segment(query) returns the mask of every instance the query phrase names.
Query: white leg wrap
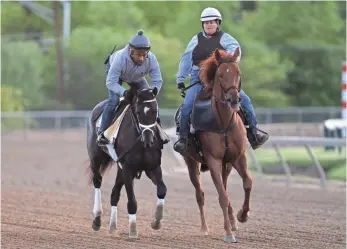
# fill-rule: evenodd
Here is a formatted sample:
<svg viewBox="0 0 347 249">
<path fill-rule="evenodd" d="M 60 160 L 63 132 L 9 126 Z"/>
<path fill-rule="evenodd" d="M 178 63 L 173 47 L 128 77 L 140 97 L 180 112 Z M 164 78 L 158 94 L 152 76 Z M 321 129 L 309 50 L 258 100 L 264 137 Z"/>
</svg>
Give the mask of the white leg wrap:
<svg viewBox="0 0 347 249">
<path fill-rule="evenodd" d="M 164 205 L 165 203 L 165 199 L 158 199 L 157 201 L 157 205 Z"/>
<path fill-rule="evenodd" d="M 95 188 L 95 193 L 94 202 L 93 213 L 95 217 L 100 216 L 102 213 L 102 208 L 101 197 L 101 193 L 100 188 Z"/>
<path fill-rule="evenodd" d="M 130 213 L 129 215 L 129 223 L 136 222 L 136 214 L 131 215 Z"/>
</svg>

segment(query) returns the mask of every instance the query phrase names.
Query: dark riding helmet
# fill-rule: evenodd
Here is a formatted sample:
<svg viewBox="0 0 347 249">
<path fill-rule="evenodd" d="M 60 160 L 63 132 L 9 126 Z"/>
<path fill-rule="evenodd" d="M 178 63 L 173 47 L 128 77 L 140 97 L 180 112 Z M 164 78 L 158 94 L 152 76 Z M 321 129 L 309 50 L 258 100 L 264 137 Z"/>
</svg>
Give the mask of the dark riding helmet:
<svg viewBox="0 0 347 249">
<path fill-rule="evenodd" d="M 144 31 L 141 29 L 140 29 L 135 36 L 132 37 L 129 43 L 129 46 L 133 49 L 139 49 L 149 51 L 151 47 L 151 44 L 148 38 L 144 35 Z"/>
</svg>

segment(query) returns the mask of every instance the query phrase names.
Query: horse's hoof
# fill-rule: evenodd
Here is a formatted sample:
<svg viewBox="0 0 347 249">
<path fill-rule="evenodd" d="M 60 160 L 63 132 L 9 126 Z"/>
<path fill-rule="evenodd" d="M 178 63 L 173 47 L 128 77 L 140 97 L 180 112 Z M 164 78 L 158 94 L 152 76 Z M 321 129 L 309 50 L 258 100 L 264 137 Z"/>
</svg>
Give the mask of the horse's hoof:
<svg viewBox="0 0 347 249">
<path fill-rule="evenodd" d="M 249 211 L 244 215 L 243 212 L 242 208 L 238 213 L 237 216 L 237 218 L 240 223 L 244 223 L 248 220 L 250 216 Z"/>
<path fill-rule="evenodd" d="M 234 235 L 228 235 L 224 237 L 224 242 L 229 243 L 237 243 L 237 242 Z"/>
<path fill-rule="evenodd" d="M 137 238 L 138 236 L 136 227 L 136 223 L 135 222 L 131 222 L 129 225 L 129 238 Z"/>
<path fill-rule="evenodd" d="M 94 231 L 98 231 L 100 229 L 101 225 L 101 216 L 98 216 L 94 218 L 92 225 L 92 227 Z"/>
<path fill-rule="evenodd" d="M 201 228 L 201 232 L 205 235 L 207 236 L 209 232 L 208 233 L 208 228 Z"/>
<path fill-rule="evenodd" d="M 161 228 L 161 224 L 160 220 L 158 220 L 154 218 L 153 219 L 151 223 L 151 225 L 152 229 L 157 230 L 159 230 Z"/>
<path fill-rule="evenodd" d="M 117 225 L 115 221 L 111 221 L 109 225 L 109 233 L 111 234 L 117 229 Z"/>
<path fill-rule="evenodd" d="M 155 219 L 159 221 L 163 218 L 164 206 L 162 205 L 157 205 L 156 209 L 155 218 Z"/>
<path fill-rule="evenodd" d="M 151 225 L 152 229 L 157 230 L 161 228 L 161 219 L 163 218 L 164 206 L 162 205 L 157 205 L 155 215 L 153 219 L 152 220 Z"/>
</svg>

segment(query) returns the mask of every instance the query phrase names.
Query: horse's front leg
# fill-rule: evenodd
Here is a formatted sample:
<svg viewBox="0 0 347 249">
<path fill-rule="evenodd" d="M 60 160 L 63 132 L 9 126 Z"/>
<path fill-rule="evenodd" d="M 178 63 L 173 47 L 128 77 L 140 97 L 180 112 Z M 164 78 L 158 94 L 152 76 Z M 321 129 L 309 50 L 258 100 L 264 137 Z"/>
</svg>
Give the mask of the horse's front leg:
<svg viewBox="0 0 347 249">
<path fill-rule="evenodd" d="M 227 193 L 228 179 L 230 174 L 232 170 L 232 164 L 228 164 L 224 166 L 223 164 L 222 173 L 223 184 L 226 191 Z M 230 201 L 229 200 L 228 210 L 229 218 L 231 223 L 232 229 L 232 231 L 237 231 L 238 229 L 236 218 Z"/>
<path fill-rule="evenodd" d="M 247 160 L 246 153 L 243 153 L 237 161 L 234 166 L 241 178 L 242 178 L 244 191 L 245 192 L 244 201 L 242 209 L 238 212 L 237 217 L 238 221 L 242 223 L 246 222 L 249 218 L 250 214 L 249 215 L 250 207 L 250 197 L 252 186 L 252 179 L 249 172 L 247 165 Z"/>
<path fill-rule="evenodd" d="M 124 184 L 123 175 L 122 169 L 118 167 L 117 172 L 116 181 L 115 179 L 115 184 L 112 190 L 110 202 L 111 206 L 111 214 L 109 224 L 109 232 L 110 234 L 115 230 L 117 229 L 117 206 L 120 199 L 120 196 L 121 190 Z"/>
<path fill-rule="evenodd" d="M 228 212 L 229 200 L 227 193 L 223 184 L 222 175 L 222 165 L 221 160 L 217 159 L 216 159 L 212 156 L 206 153 L 205 157 L 210 170 L 211 176 L 217 190 L 219 196 L 219 200 L 220 206 L 222 210 L 224 218 L 224 227 L 226 234 L 224 238 L 224 241 L 233 243 L 237 241 L 236 240 L 231 228 L 231 225 Z"/>
<path fill-rule="evenodd" d="M 150 171 L 151 172 L 146 173 L 147 175 L 157 187 L 157 201 L 156 208 L 153 219 L 152 218 L 151 227 L 156 230 L 157 230 L 161 228 L 161 221 L 163 217 L 164 210 L 165 198 L 167 191 L 167 189 L 162 177 L 162 170 L 159 164 L 155 169 Z"/>
<path fill-rule="evenodd" d="M 122 169 L 124 184 L 126 189 L 127 195 L 128 200 L 127 207 L 129 218 L 129 237 L 132 238 L 137 238 L 136 218 L 137 208 L 137 203 L 134 192 L 134 177 L 135 177 L 132 173 L 130 169 L 130 165 L 123 165 L 123 171 Z"/>
</svg>

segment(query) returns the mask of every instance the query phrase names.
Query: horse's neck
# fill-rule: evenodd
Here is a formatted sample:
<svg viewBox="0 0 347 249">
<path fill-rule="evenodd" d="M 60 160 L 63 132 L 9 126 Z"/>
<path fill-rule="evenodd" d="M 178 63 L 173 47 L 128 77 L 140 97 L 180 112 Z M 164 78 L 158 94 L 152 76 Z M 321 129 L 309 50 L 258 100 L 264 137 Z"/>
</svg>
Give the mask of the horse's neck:
<svg viewBox="0 0 347 249">
<path fill-rule="evenodd" d="M 138 134 L 137 121 L 134 114 L 134 110 L 132 106 L 130 106 L 126 112 L 125 116 L 124 117 L 122 128 L 123 128 L 121 132 L 127 133 L 128 134 L 132 136 L 137 136 Z"/>
<path fill-rule="evenodd" d="M 220 128 L 224 130 L 225 131 L 231 128 L 233 122 L 235 122 L 237 117 L 236 113 L 233 111 L 232 110 L 226 101 L 224 103 L 220 102 L 222 99 L 221 94 L 219 93 L 215 94 L 214 92 L 213 94 L 215 99 L 213 102 L 213 108 L 215 112 L 217 118 L 219 122 Z"/>
</svg>

